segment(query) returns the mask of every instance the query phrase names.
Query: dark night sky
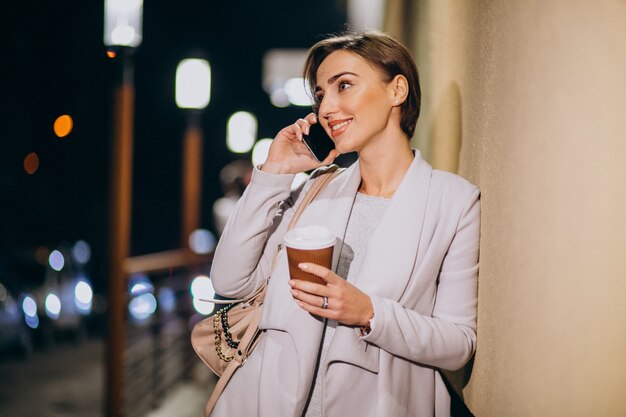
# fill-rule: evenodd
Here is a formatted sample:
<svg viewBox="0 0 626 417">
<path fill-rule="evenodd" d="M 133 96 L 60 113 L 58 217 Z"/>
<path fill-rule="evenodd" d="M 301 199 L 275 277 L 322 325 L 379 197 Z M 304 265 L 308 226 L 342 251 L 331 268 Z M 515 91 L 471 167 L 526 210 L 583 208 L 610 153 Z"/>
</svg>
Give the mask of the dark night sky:
<svg viewBox="0 0 626 417">
<path fill-rule="evenodd" d="M 0 35 L 5 42 L 0 71 L 3 121 L 0 125 L 0 274 L 9 274 L 14 259 L 31 256 L 33 248 L 43 245 L 53 247 L 63 241 L 87 240 L 92 246 L 94 280 L 99 281 L 106 241 L 112 110 L 112 94 L 118 62 L 107 58 L 102 40 L 103 18 L 103 1 L 19 1 L 3 7 Z M 136 93 L 132 255 L 177 248 L 180 230 L 180 198 L 181 142 L 187 117 L 174 103 L 174 76 L 178 61 L 200 50 L 212 65 L 212 98 L 201 122 L 205 134 L 203 214 L 202 225 L 211 229 L 210 205 L 221 193 L 217 176 L 221 168 L 234 157 L 225 148 L 226 123 L 230 114 L 241 109 L 255 113 L 259 122 L 258 137 L 273 137 L 280 128 L 306 113 L 306 108 L 273 108 L 261 86 L 261 60 L 264 52 L 273 48 L 306 48 L 326 33 L 341 31 L 345 26 L 345 3 L 340 0 L 297 1 L 291 0 L 265 1 L 151 0 L 144 3 L 143 42 L 135 55 L 135 79 Z M 74 129 L 67 138 L 57 139 L 52 130 L 54 119 L 65 112 L 74 118 Z M 29 152 L 38 152 L 40 167 L 33 176 L 23 170 L 23 159 Z"/>
</svg>

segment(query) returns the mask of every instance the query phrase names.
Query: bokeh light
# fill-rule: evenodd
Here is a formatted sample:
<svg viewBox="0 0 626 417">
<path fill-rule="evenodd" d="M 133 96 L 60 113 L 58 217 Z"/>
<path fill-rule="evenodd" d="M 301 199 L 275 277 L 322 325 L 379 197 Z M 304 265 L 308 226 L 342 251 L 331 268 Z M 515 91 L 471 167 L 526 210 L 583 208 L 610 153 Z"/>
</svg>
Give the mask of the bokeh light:
<svg viewBox="0 0 626 417">
<path fill-rule="evenodd" d="M 213 298 L 215 294 L 213 287 L 212 282 L 208 276 L 204 275 L 200 275 L 195 277 L 192 281 L 190 288 L 191 295 L 195 298 Z"/>
<path fill-rule="evenodd" d="M 24 166 L 24 170 L 30 175 L 34 174 L 38 169 L 39 167 L 39 158 L 36 152 L 30 152 L 24 159 L 23 164 Z"/>
<path fill-rule="evenodd" d="M 91 250 L 89 244 L 83 240 L 78 240 L 72 248 L 72 256 L 77 263 L 82 264 L 86 264 L 90 260 L 91 254 Z"/>
<path fill-rule="evenodd" d="M 140 274 L 134 274 L 130 277 L 129 284 L 129 289 L 131 296 L 137 296 L 146 293 L 154 293 L 154 286 L 150 279 L 144 274 L 138 273 Z"/>
<path fill-rule="evenodd" d="M 198 298 L 194 298 L 193 301 L 193 305 L 195 310 L 200 314 L 204 315 L 208 315 L 212 313 L 214 309 L 215 305 L 214 303 L 210 302 L 204 301 Z"/>
<path fill-rule="evenodd" d="M 148 319 L 156 311 L 157 303 L 156 299 L 153 294 L 149 293 L 144 293 L 132 299 L 129 304 L 129 312 L 132 318 L 136 320 L 141 321 Z"/>
<path fill-rule="evenodd" d="M 273 139 L 265 138 L 258 141 L 254 146 L 252 153 L 252 160 L 254 167 L 264 163 L 267 158 L 271 144 Z"/>
<path fill-rule="evenodd" d="M 58 296 L 53 293 L 49 293 L 45 300 L 45 310 L 48 317 L 52 319 L 56 319 L 60 316 L 61 308 L 61 302 Z"/>
<path fill-rule="evenodd" d="M 22 305 L 22 309 L 24 313 L 27 317 L 36 317 L 37 315 L 37 307 L 35 299 L 31 296 L 26 294 L 23 298 Z"/>
<path fill-rule="evenodd" d="M 287 94 L 283 88 L 277 88 L 271 92 L 270 96 L 270 100 L 273 105 L 277 107 L 282 108 L 288 107 L 290 103 Z"/>
<path fill-rule="evenodd" d="M 209 104 L 211 92 L 211 71 L 210 64 L 205 59 L 183 59 L 177 67 L 175 85 L 175 100 L 179 108 L 203 109 Z"/>
<path fill-rule="evenodd" d="M 214 235 L 208 230 L 204 229 L 198 229 L 190 234 L 189 239 L 189 245 L 191 249 L 194 253 L 201 254 L 206 254 L 212 252 L 216 245 L 216 239 Z"/>
<path fill-rule="evenodd" d="M 55 250 L 50 253 L 48 260 L 50 267 L 56 271 L 60 271 L 63 269 L 65 262 L 64 257 L 60 251 L 56 250 Z"/>
<path fill-rule="evenodd" d="M 174 311 L 176 307 L 176 301 L 175 292 L 171 288 L 165 287 L 161 287 L 158 292 L 158 302 L 161 310 L 165 312 L 170 313 Z"/>
<path fill-rule="evenodd" d="M 70 115 L 62 115 L 57 118 L 54 123 L 54 131 L 56 135 L 60 138 L 62 138 L 70 134 L 72 130 L 73 126 L 73 121 Z"/>
<path fill-rule="evenodd" d="M 213 311 L 214 303 L 203 301 L 205 299 L 213 299 L 215 296 L 215 291 L 213 287 L 212 282 L 208 276 L 204 275 L 201 275 L 194 278 L 191 284 L 190 291 L 193 298 L 193 305 L 196 311 L 201 314 L 206 315 L 210 314 Z"/>
<path fill-rule="evenodd" d="M 255 116 L 248 112 L 240 111 L 233 114 L 229 119 L 227 125 L 227 137 L 226 141 L 227 147 L 231 152 L 238 153 L 248 153 L 252 148 L 256 139 L 257 131 L 257 120 Z"/>
<path fill-rule="evenodd" d="M 313 101 L 305 86 L 305 82 L 303 78 L 291 78 L 285 82 L 284 90 L 287 96 L 290 103 L 297 106 L 311 106 L 313 103 Z"/>
<path fill-rule="evenodd" d="M 25 316 L 25 321 L 28 327 L 32 328 L 33 329 L 37 329 L 39 325 L 39 320 L 38 316 L 34 315 L 36 316 Z"/>
<path fill-rule="evenodd" d="M 106 53 L 107 57 L 111 59 L 113 59 L 117 56 L 116 52 L 111 50 L 107 50 Z"/>
<path fill-rule="evenodd" d="M 93 299 L 93 291 L 91 286 L 85 279 L 78 281 L 75 287 L 74 292 L 74 301 L 76 306 L 81 314 L 87 314 L 91 312 Z"/>
</svg>

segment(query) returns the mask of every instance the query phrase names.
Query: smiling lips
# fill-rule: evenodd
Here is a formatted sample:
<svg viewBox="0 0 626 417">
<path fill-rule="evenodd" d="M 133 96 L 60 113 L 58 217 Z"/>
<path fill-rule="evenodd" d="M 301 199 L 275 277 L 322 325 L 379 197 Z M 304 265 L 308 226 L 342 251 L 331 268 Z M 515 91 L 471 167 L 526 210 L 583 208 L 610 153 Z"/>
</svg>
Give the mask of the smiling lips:
<svg viewBox="0 0 626 417">
<path fill-rule="evenodd" d="M 347 128 L 347 126 L 351 123 L 352 119 L 345 119 L 343 120 L 333 121 L 329 123 L 329 126 L 331 130 L 333 138 L 334 137 L 335 138 L 342 134 Z"/>
</svg>

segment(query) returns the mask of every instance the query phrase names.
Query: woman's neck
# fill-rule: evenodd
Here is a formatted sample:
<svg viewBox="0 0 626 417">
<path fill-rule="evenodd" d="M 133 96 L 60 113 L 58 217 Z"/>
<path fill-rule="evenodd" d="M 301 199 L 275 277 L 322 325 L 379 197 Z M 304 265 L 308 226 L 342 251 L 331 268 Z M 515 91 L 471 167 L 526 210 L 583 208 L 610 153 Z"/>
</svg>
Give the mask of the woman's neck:
<svg viewBox="0 0 626 417">
<path fill-rule="evenodd" d="M 409 140 L 404 137 L 396 139 L 395 143 L 389 143 L 384 146 L 379 146 L 375 149 L 370 148 L 362 150 L 359 154 L 359 164 L 361 177 L 362 181 L 360 191 L 368 195 L 377 196 L 389 196 L 393 194 L 401 182 L 406 172 L 413 161 L 414 157 Z"/>
</svg>

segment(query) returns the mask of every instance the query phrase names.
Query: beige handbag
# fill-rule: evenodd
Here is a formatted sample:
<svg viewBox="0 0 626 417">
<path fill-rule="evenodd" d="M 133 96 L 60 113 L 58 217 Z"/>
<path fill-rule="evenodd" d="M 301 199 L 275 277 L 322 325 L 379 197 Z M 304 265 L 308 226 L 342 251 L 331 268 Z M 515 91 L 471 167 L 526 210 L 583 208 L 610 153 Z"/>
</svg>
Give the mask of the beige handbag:
<svg viewBox="0 0 626 417">
<path fill-rule="evenodd" d="M 226 385 L 236 370 L 243 365 L 257 344 L 263 332 L 259 327 L 267 285 L 267 281 L 253 294 L 243 299 L 229 300 L 222 300 L 212 299 L 203 301 L 226 305 L 214 314 L 195 325 L 191 334 L 191 342 L 194 349 L 202 361 L 220 378 L 211 395 L 205 409 L 205 416 L 209 416 Z M 297 209 L 289 225 L 288 230 L 292 229 L 303 211 L 331 179 L 341 172 L 337 166 L 333 165 L 315 180 L 315 181 Z M 273 260 L 272 273 L 280 253 L 280 249 Z"/>
</svg>

